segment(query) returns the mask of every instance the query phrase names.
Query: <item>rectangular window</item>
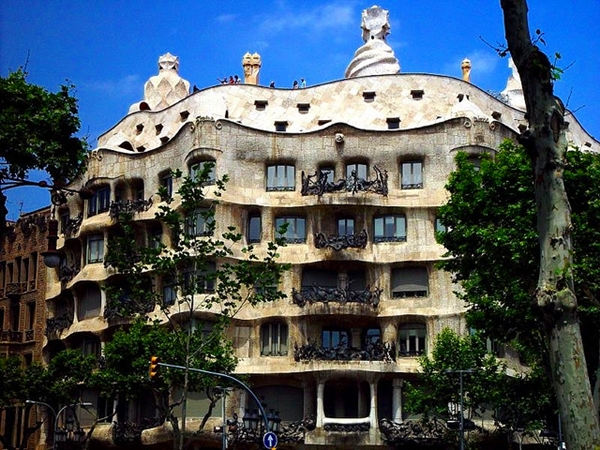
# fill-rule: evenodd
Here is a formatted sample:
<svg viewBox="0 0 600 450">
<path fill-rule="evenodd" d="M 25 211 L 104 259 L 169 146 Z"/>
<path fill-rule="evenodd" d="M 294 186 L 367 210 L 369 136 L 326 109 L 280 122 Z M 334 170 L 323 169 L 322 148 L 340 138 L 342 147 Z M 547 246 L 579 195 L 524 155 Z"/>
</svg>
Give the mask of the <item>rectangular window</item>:
<svg viewBox="0 0 600 450">
<path fill-rule="evenodd" d="M 87 255 L 87 263 L 94 263 L 103 262 L 104 256 L 104 242 L 103 235 L 99 234 L 88 236 Z"/>
<path fill-rule="evenodd" d="M 331 184 L 335 183 L 335 169 L 332 167 L 321 167 L 319 170 L 322 176 L 326 177 L 325 178 L 325 182 Z"/>
<path fill-rule="evenodd" d="M 198 181 L 202 178 L 202 185 L 210 185 L 215 184 L 216 176 L 216 166 L 215 161 L 208 160 L 198 162 L 190 166 L 190 178 L 194 181 Z"/>
<path fill-rule="evenodd" d="M 285 239 L 287 243 L 304 243 L 306 240 L 306 226 L 305 219 L 301 217 L 280 217 L 275 219 L 275 232 L 279 233 L 281 229 L 284 225 L 288 225 L 286 231 L 281 236 Z"/>
<path fill-rule="evenodd" d="M 352 164 L 346 164 L 346 178 L 351 178 L 355 176 L 359 179 L 368 180 L 368 168 L 367 164 L 357 163 Z"/>
<path fill-rule="evenodd" d="M 263 324 L 261 330 L 261 356 L 285 356 L 288 352 L 288 328 L 286 324 L 275 323 Z"/>
<path fill-rule="evenodd" d="M 333 328 L 327 328 L 322 331 L 322 347 L 326 349 L 340 348 L 349 347 L 350 343 L 350 334 L 348 330 Z"/>
<path fill-rule="evenodd" d="M 162 239 L 163 235 L 162 230 L 161 228 L 154 228 L 149 231 L 148 238 L 148 246 L 151 248 L 155 249 L 159 249 L 162 243 Z"/>
<path fill-rule="evenodd" d="M 214 215 L 212 210 L 207 208 L 203 208 L 197 210 L 192 214 L 187 217 L 187 233 L 192 236 L 207 236 L 211 235 L 214 228 Z"/>
<path fill-rule="evenodd" d="M 405 324 L 400 327 L 399 334 L 399 343 L 398 347 L 399 351 L 399 356 L 408 357 L 420 356 L 426 351 L 426 329 L 424 324 Z"/>
<path fill-rule="evenodd" d="M 355 223 L 354 219 L 350 218 L 346 218 L 342 219 L 338 219 L 337 224 L 337 236 L 345 236 L 354 235 Z"/>
<path fill-rule="evenodd" d="M 447 227 L 444 225 L 442 223 L 440 219 L 436 217 L 434 227 L 435 227 L 435 231 L 440 233 L 444 233 L 447 231 Z"/>
<path fill-rule="evenodd" d="M 168 174 L 163 176 L 160 181 L 162 190 L 161 194 L 163 195 L 164 199 L 171 198 L 173 195 L 173 178 L 171 174 L 170 173 Z"/>
<path fill-rule="evenodd" d="M 422 162 L 418 161 L 412 161 L 410 162 L 403 162 L 401 165 L 401 178 L 400 185 L 401 189 L 423 189 L 422 168 Z"/>
<path fill-rule="evenodd" d="M 261 216 L 257 214 L 251 214 L 248 219 L 247 240 L 248 243 L 257 243 L 261 241 Z"/>
<path fill-rule="evenodd" d="M 185 292 L 188 295 L 208 293 L 214 292 L 216 279 L 216 264 L 213 262 L 207 262 L 205 269 L 196 269 L 192 266 L 188 267 L 184 273 L 184 280 L 183 280 Z"/>
<path fill-rule="evenodd" d="M 27 304 L 27 330 L 32 330 L 34 329 L 35 321 L 35 316 L 36 306 L 35 302 L 30 302 L 28 303 Z"/>
<path fill-rule="evenodd" d="M 163 292 L 163 305 L 168 306 L 175 304 L 176 300 L 176 287 L 175 278 L 172 276 L 167 276 L 163 278 L 162 294 Z"/>
<path fill-rule="evenodd" d="M 428 297 L 428 273 L 426 268 L 422 267 L 408 267 L 406 268 L 401 268 L 393 269 L 391 280 L 391 294 L 392 298 Z"/>
<path fill-rule="evenodd" d="M 374 218 L 374 230 L 373 234 L 375 243 L 388 242 L 402 242 L 406 241 L 406 219 L 404 215 L 388 215 Z"/>
<path fill-rule="evenodd" d="M 271 165 L 267 167 L 267 182 L 266 191 L 295 191 L 295 166 L 282 164 L 280 165 Z"/>
<path fill-rule="evenodd" d="M 91 216 L 108 211 L 110 206 L 110 187 L 104 187 L 96 190 L 93 196 L 88 201 L 88 216 Z"/>
</svg>

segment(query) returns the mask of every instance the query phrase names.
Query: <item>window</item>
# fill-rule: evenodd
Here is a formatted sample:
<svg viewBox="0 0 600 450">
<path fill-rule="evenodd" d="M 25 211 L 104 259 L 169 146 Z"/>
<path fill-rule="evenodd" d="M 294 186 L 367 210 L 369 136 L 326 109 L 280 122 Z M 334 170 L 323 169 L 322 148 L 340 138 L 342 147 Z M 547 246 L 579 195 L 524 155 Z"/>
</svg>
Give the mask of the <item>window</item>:
<svg viewBox="0 0 600 450">
<path fill-rule="evenodd" d="M 447 231 L 447 227 L 444 225 L 442 223 L 440 218 L 436 217 L 435 219 L 434 228 L 435 226 L 435 231 L 440 233 L 444 233 Z"/>
<path fill-rule="evenodd" d="M 169 306 L 175 304 L 177 296 L 176 291 L 176 286 L 175 277 L 171 276 L 165 276 L 163 279 L 162 289 L 163 303 L 165 306 Z"/>
<path fill-rule="evenodd" d="M 335 171 L 334 167 L 320 167 L 319 169 L 321 176 L 325 176 L 325 182 L 327 183 L 331 183 L 331 184 L 335 183 Z"/>
<path fill-rule="evenodd" d="M 420 356 L 426 351 L 426 328 L 424 324 L 405 324 L 400 326 L 399 335 L 399 343 L 398 341 L 399 356 L 404 357 Z"/>
<path fill-rule="evenodd" d="M 306 229 L 305 218 L 299 217 L 280 217 L 275 219 L 275 229 L 276 233 L 279 233 L 282 227 L 287 224 L 287 228 L 285 232 L 281 236 L 285 239 L 287 243 L 304 243 L 306 239 Z"/>
<path fill-rule="evenodd" d="M 285 356 L 288 352 L 288 327 L 286 324 L 274 323 L 263 324 L 261 328 L 261 356 Z"/>
<path fill-rule="evenodd" d="M 215 161 L 209 160 L 207 161 L 201 161 L 194 164 L 190 166 L 190 178 L 195 181 L 203 180 L 202 185 L 210 185 L 215 184 L 216 174 L 216 168 Z"/>
<path fill-rule="evenodd" d="M 261 216 L 257 213 L 250 215 L 248 219 L 247 238 L 247 243 L 257 243 L 261 241 Z"/>
<path fill-rule="evenodd" d="M 400 118 L 398 117 L 390 117 L 386 119 L 386 120 L 388 127 L 388 129 L 399 129 L 400 127 Z"/>
<path fill-rule="evenodd" d="M 354 219 L 350 218 L 337 219 L 337 236 L 345 236 L 354 235 L 355 223 Z"/>
<path fill-rule="evenodd" d="M 406 219 L 404 215 L 387 215 L 374 218 L 374 243 L 389 242 L 402 242 L 406 241 Z"/>
<path fill-rule="evenodd" d="M 100 341 L 97 337 L 93 336 L 87 336 L 82 340 L 82 344 L 81 349 L 84 356 L 90 356 L 101 357 L 101 346 Z"/>
<path fill-rule="evenodd" d="M 401 176 L 400 185 L 401 189 L 419 189 L 423 188 L 422 169 L 422 162 L 418 161 L 412 161 L 410 162 L 403 162 L 401 165 Z"/>
<path fill-rule="evenodd" d="M 97 317 L 99 316 L 101 309 L 101 293 L 99 288 L 97 285 L 90 283 L 86 283 L 86 285 L 76 292 L 79 299 L 77 306 L 77 316 L 79 321 L 86 319 Z"/>
<path fill-rule="evenodd" d="M 274 123 L 275 127 L 275 131 L 284 132 L 287 130 L 288 122 L 286 121 L 275 121 Z"/>
<path fill-rule="evenodd" d="M 302 289 L 310 289 L 316 286 L 325 289 L 334 289 L 338 287 L 338 274 L 334 271 L 323 269 L 311 268 L 307 268 L 302 270 Z"/>
<path fill-rule="evenodd" d="M 0 308 L 0 331 L 4 330 L 5 313 L 5 309 L 4 308 Z"/>
<path fill-rule="evenodd" d="M 192 236 L 206 236 L 211 235 L 214 228 L 214 215 L 211 209 L 206 208 L 202 208 L 197 210 L 193 213 L 187 217 L 187 233 Z"/>
<path fill-rule="evenodd" d="M 191 265 L 184 271 L 184 276 L 183 283 L 184 291 L 187 295 L 199 293 L 207 293 L 214 292 L 216 275 L 216 264 L 213 262 L 207 262 L 204 268 L 195 268 L 195 266 Z"/>
<path fill-rule="evenodd" d="M 152 228 L 151 227 L 148 233 L 148 246 L 151 248 L 155 249 L 159 249 L 162 243 L 162 236 L 163 238 L 162 228 L 158 227 Z"/>
<path fill-rule="evenodd" d="M 481 166 L 481 159 L 480 155 L 469 155 L 468 160 L 474 167 L 475 171 L 479 171 Z"/>
<path fill-rule="evenodd" d="M 95 215 L 101 213 L 105 212 L 109 210 L 110 202 L 110 187 L 104 187 L 96 190 L 92 197 L 88 201 L 88 216 L 90 217 Z"/>
<path fill-rule="evenodd" d="M 349 331 L 344 329 L 338 328 L 325 328 L 322 332 L 322 347 L 326 349 L 341 348 L 348 347 L 350 344 L 350 335 Z"/>
<path fill-rule="evenodd" d="M 36 316 L 35 312 L 36 310 L 36 306 L 35 302 L 30 302 L 28 303 L 27 304 L 27 326 L 26 330 L 33 330 L 34 328 Z"/>
<path fill-rule="evenodd" d="M 170 172 L 162 176 L 160 181 L 161 193 L 161 199 L 165 200 L 173 196 L 173 178 Z"/>
<path fill-rule="evenodd" d="M 368 168 L 367 164 L 357 163 L 352 164 L 346 164 L 346 178 L 350 178 L 353 177 L 353 173 L 358 179 L 368 180 Z"/>
<path fill-rule="evenodd" d="M 423 267 L 409 267 L 407 268 L 397 268 L 392 271 L 391 288 L 391 294 L 392 298 L 423 297 L 428 297 L 428 276 L 427 269 Z"/>
<path fill-rule="evenodd" d="M 95 263 L 102 262 L 104 258 L 104 242 L 103 235 L 98 234 L 88 236 L 87 255 L 87 263 Z"/>
<path fill-rule="evenodd" d="M 267 167 L 267 182 L 266 191 L 295 191 L 295 167 L 292 165 L 285 165 L 281 164 L 279 165 L 271 165 Z"/>
<path fill-rule="evenodd" d="M 376 344 L 380 342 L 381 342 L 381 332 L 379 328 L 369 328 L 363 332 L 363 341 L 364 345 L 368 347 L 368 346 Z"/>
</svg>

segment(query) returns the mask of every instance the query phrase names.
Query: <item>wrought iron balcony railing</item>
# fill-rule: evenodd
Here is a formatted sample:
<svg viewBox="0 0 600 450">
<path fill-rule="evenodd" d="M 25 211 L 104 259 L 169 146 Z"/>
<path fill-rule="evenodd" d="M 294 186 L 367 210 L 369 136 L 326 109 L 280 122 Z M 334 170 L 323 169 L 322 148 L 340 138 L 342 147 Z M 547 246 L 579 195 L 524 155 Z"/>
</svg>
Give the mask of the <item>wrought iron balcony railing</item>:
<svg viewBox="0 0 600 450">
<path fill-rule="evenodd" d="M 69 217 L 65 218 L 62 224 L 62 230 L 63 234 L 67 237 L 72 237 L 76 235 L 79 231 L 83 218 L 82 213 L 79 213 L 75 218 Z"/>
<path fill-rule="evenodd" d="M 79 264 L 65 265 L 60 265 L 59 272 L 59 277 L 60 281 L 65 283 L 70 281 L 79 273 L 81 269 Z"/>
<path fill-rule="evenodd" d="M 381 431 L 384 442 L 390 446 L 424 446 L 430 446 L 442 444 L 444 442 L 448 429 L 444 422 L 436 418 L 430 419 L 424 419 L 417 421 L 405 421 L 401 423 L 397 423 L 384 417 L 379 423 L 379 430 Z"/>
<path fill-rule="evenodd" d="M 45 335 L 48 336 L 55 332 L 60 332 L 65 329 L 71 326 L 73 322 L 73 314 L 62 314 L 62 315 L 47 319 L 46 324 Z"/>
<path fill-rule="evenodd" d="M 307 344 L 300 346 L 294 344 L 294 358 L 296 362 L 305 361 L 321 360 L 334 361 L 381 361 L 389 363 L 396 360 L 395 344 L 392 342 L 385 343 L 378 341 L 368 344 L 360 348 L 351 347 L 343 342 L 336 346 L 330 347 L 319 346 L 314 342 L 309 339 Z"/>
<path fill-rule="evenodd" d="M 27 283 L 15 282 L 9 282 L 11 283 L 7 283 L 5 293 L 7 297 L 17 296 L 23 294 L 27 289 Z"/>
<path fill-rule="evenodd" d="M 305 306 L 306 304 L 335 302 L 340 303 L 358 303 L 377 307 L 380 301 L 380 297 L 383 290 L 378 288 L 372 288 L 368 286 L 363 290 L 353 290 L 348 287 L 344 288 L 339 288 L 323 287 L 318 285 L 314 285 L 307 288 L 303 288 L 299 291 L 294 288 L 292 291 L 292 298 L 294 303 L 301 307 Z"/>
<path fill-rule="evenodd" d="M 123 200 L 115 201 L 111 202 L 109 209 L 109 216 L 113 219 L 118 218 L 119 214 L 132 214 L 141 212 L 146 211 L 152 206 L 152 198 L 146 200 L 142 199 L 134 200 Z"/>
<path fill-rule="evenodd" d="M 365 248 L 368 241 L 368 236 L 366 230 L 363 229 L 359 234 L 341 235 L 340 236 L 334 235 L 327 236 L 323 233 L 315 233 L 315 248 L 331 248 L 337 251 L 349 248 Z"/>
<path fill-rule="evenodd" d="M 316 195 L 320 196 L 326 193 L 343 192 L 350 192 L 354 194 L 357 192 L 371 192 L 386 196 L 388 193 L 388 183 L 387 185 L 388 176 L 387 171 L 374 166 L 375 176 L 375 180 L 367 180 L 359 177 L 354 171 L 346 178 L 339 179 L 338 181 L 328 181 L 328 171 L 318 170 L 312 175 L 307 175 L 302 171 L 302 184 L 301 193 L 303 196 L 312 195 Z"/>
</svg>

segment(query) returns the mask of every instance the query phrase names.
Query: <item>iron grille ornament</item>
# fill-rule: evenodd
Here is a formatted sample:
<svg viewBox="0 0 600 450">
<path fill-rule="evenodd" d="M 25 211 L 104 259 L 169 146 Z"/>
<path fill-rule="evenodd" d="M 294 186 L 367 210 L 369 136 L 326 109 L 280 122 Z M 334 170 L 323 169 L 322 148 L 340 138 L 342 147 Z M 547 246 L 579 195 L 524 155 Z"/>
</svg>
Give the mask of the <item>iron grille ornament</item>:
<svg viewBox="0 0 600 450">
<path fill-rule="evenodd" d="M 302 170 L 302 184 L 301 193 L 303 196 L 312 195 L 316 195 L 320 196 L 326 193 L 343 192 L 350 192 L 354 194 L 358 192 L 371 192 L 379 194 L 386 197 L 388 193 L 388 174 L 386 170 L 381 170 L 378 166 L 374 166 L 375 175 L 375 179 L 371 181 L 358 176 L 356 171 L 352 171 L 350 175 L 346 178 L 339 179 L 338 181 L 328 181 L 328 174 L 331 172 L 327 170 L 318 170 L 312 175 L 307 175 Z"/>
<path fill-rule="evenodd" d="M 367 231 L 363 229 L 360 233 L 356 234 L 338 236 L 334 235 L 326 236 L 323 232 L 315 233 L 315 247 L 320 249 L 323 248 L 330 248 L 337 251 L 349 248 L 359 248 L 363 249 L 367 246 L 368 238 Z"/>
<path fill-rule="evenodd" d="M 372 288 L 368 286 L 363 290 L 353 290 L 348 287 L 344 288 L 333 288 L 320 286 L 316 284 L 308 288 L 304 288 L 299 291 L 294 288 L 292 290 L 292 299 L 295 304 L 303 308 L 306 304 L 321 303 L 357 303 L 377 307 L 380 301 L 380 297 L 383 291 L 382 289 L 376 287 Z"/>
</svg>

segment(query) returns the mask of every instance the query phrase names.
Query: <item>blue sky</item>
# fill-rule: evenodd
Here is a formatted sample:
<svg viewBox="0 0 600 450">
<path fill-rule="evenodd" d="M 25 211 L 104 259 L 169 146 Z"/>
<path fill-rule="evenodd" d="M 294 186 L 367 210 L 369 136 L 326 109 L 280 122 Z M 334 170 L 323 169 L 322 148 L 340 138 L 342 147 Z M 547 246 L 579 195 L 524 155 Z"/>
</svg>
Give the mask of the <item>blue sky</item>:
<svg viewBox="0 0 600 450">
<path fill-rule="evenodd" d="M 30 81 L 54 91 L 67 80 L 74 84 L 79 102 L 83 133 L 94 147 L 98 136 L 118 122 L 127 112 L 130 105 L 142 99 L 144 81 L 157 73 L 157 58 L 168 51 L 180 58 L 180 75 L 201 89 L 217 83 L 216 78 L 237 74 L 242 76 L 241 58 L 248 50 L 262 55 L 261 85 L 274 81 L 277 87 L 291 87 L 293 81 L 304 77 L 309 85 L 340 79 L 357 48 L 361 45 L 360 13 L 374 1 L 254 0 L 219 1 L 205 0 L 186 1 L 130 0 L 126 1 L 2 0 L 0 4 L 0 72 L 2 76 L 26 63 Z M 460 77 L 460 62 L 467 56 L 472 62 L 472 82 L 485 90 L 499 92 L 504 89 L 509 72 L 506 59 L 500 59 L 490 46 L 504 43 L 503 21 L 499 1 L 436 0 L 405 2 L 387 0 L 377 4 L 390 11 L 391 32 L 388 41 L 400 61 L 402 73 L 433 73 Z M 529 18 L 531 30 L 540 29 L 547 44 L 543 49 L 551 55 L 558 51 L 562 56 L 558 66 L 570 66 L 556 86 L 556 93 L 565 101 L 587 131 L 600 139 L 600 59 L 597 54 L 600 48 L 600 2 L 596 0 L 574 0 L 567 8 L 562 0 L 530 0 Z M 48 195 L 16 188 L 9 198 L 9 218 L 16 219 L 20 211 L 27 212 L 48 204 Z"/>
</svg>

